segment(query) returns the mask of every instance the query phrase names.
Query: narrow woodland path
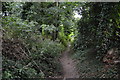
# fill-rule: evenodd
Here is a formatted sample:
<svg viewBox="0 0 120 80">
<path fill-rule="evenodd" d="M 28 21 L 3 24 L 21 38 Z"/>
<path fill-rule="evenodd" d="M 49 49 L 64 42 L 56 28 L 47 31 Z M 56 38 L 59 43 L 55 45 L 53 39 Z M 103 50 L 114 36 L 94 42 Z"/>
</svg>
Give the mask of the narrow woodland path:
<svg viewBox="0 0 120 80">
<path fill-rule="evenodd" d="M 70 58 L 69 54 L 70 52 L 70 45 L 69 45 L 66 51 L 63 52 L 61 57 L 60 60 L 61 64 L 63 68 L 63 77 L 66 78 L 79 78 L 79 74 L 78 74 L 74 60 Z"/>
</svg>

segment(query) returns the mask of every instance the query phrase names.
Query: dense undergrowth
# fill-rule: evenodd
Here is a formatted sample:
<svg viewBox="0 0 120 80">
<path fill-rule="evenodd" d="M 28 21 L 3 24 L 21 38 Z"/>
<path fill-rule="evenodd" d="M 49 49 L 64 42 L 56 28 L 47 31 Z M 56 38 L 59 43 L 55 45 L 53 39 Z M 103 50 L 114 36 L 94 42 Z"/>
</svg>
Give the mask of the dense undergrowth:
<svg viewBox="0 0 120 80">
<path fill-rule="evenodd" d="M 23 21 L 23 20 L 17 17 L 13 16 L 7 16 L 9 17 L 5 17 L 2 19 L 3 23 L 3 41 L 2 45 L 3 49 L 2 51 L 3 59 L 3 78 L 11 79 L 12 78 L 36 78 L 52 77 L 60 75 L 60 70 L 61 70 L 59 65 L 58 58 L 60 54 L 64 49 L 64 46 L 60 43 L 57 41 L 53 41 L 49 39 L 47 39 L 40 35 L 38 34 L 40 33 L 36 32 L 34 22 Z"/>
<path fill-rule="evenodd" d="M 78 50 L 72 55 L 73 59 L 76 59 L 77 63 L 77 67 L 81 78 L 117 78 L 118 76 L 117 70 L 118 70 L 116 66 L 115 65 L 107 66 L 106 65 L 106 64 L 102 62 L 102 61 L 98 59 L 96 55 L 91 55 L 93 54 L 97 54 L 93 51 L 90 51 L 94 49 L 88 49 L 83 51 L 82 50 Z"/>
<path fill-rule="evenodd" d="M 11 79 L 12 78 L 35 78 L 54 77 L 61 75 L 61 66 L 59 65 L 58 58 L 61 52 L 66 48 L 68 43 L 72 43 L 71 53 L 72 51 L 74 55 L 70 55 L 77 61 L 78 65 L 78 70 L 80 74 L 80 77 L 85 78 L 116 78 L 120 69 L 116 68 L 115 64 L 113 64 L 114 61 L 118 61 L 118 68 L 120 65 L 120 10 L 120 3 L 111 3 L 107 2 L 103 3 L 99 2 L 98 3 L 92 2 L 79 3 L 75 2 L 76 3 L 68 2 L 52 2 L 48 3 L 44 2 L 37 3 L 29 2 L 19 2 L 21 3 L 13 2 L 2 2 L 2 14 L 0 14 L 2 18 L 0 22 L 2 22 L 3 40 L 2 46 L 3 48 L 2 52 L 3 58 L 3 78 Z M 104 55 L 106 58 L 106 60 L 103 60 Z M 75 16 L 80 16 L 76 18 Z"/>
<path fill-rule="evenodd" d="M 78 9 L 78 13 L 82 15 L 81 19 L 79 20 L 77 24 L 78 26 L 78 35 L 76 39 L 75 38 L 74 47 L 75 52 L 73 55 L 74 58 L 78 60 L 78 67 L 80 74 L 81 77 L 88 78 L 86 77 L 95 78 L 117 78 L 117 77 L 119 73 L 120 49 L 120 18 L 119 20 L 120 14 L 119 16 L 120 11 L 120 7 L 119 3 L 103 3 L 99 2 L 101 3 L 87 3 L 83 4 L 81 8 Z M 114 63 L 117 61 L 118 61 L 118 63 Z"/>
</svg>

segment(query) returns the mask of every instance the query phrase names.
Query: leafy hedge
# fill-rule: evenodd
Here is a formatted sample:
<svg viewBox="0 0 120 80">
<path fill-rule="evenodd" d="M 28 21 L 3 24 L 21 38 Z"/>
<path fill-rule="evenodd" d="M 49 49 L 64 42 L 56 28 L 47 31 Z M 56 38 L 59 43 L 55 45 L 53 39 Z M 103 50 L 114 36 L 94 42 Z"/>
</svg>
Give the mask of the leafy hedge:
<svg viewBox="0 0 120 80">
<path fill-rule="evenodd" d="M 48 39 L 43 38 L 43 36 L 39 34 L 39 32 L 35 25 L 38 23 L 31 21 L 32 22 L 27 21 L 23 21 L 23 20 L 13 15 L 9 16 L 7 16 L 3 17 L 2 21 L 3 27 L 3 45 L 2 43 L 3 51 L 2 50 L 3 58 L 3 78 L 11 79 L 12 78 L 36 78 L 53 77 L 59 74 L 60 73 L 60 69 L 57 58 L 64 49 L 64 46 L 58 42 L 53 41 Z"/>
</svg>

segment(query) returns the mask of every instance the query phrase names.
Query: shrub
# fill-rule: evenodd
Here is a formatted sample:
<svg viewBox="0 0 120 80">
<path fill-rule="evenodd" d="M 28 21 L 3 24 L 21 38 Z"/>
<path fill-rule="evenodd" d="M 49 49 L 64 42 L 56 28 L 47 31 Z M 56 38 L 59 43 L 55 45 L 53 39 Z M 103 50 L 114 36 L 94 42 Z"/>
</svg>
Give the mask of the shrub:
<svg viewBox="0 0 120 80">
<path fill-rule="evenodd" d="M 4 35 L 3 38 L 3 45 L 2 43 L 3 49 L 3 78 L 11 79 L 12 78 L 33 78 L 37 77 L 38 78 L 42 78 L 52 76 L 58 75 L 59 70 L 60 71 L 57 58 L 64 49 L 64 46 L 61 44 L 57 42 L 48 39 L 44 39 L 43 41 L 43 36 L 39 34 L 36 27 L 35 26 L 36 22 L 32 22 L 24 21 L 21 19 L 12 15 L 13 16 L 7 16 L 2 19 Z M 9 56 L 10 55 L 12 56 Z"/>
</svg>

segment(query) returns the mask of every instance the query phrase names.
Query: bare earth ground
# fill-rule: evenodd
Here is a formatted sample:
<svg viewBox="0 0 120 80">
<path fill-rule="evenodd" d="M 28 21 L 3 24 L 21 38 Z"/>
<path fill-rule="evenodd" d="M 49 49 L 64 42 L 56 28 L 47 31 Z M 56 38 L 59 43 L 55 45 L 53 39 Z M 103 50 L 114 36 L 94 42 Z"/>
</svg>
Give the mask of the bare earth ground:
<svg viewBox="0 0 120 80">
<path fill-rule="evenodd" d="M 63 52 L 61 57 L 60 60 L 61 64 L 63 68 L 63 77 L 66 78 L 79 78 L 79 75 L 76 68 L 76 64 L 75 64 L 74 60 L 71 59 L 69 55 L 70 51 L 70 45 L 69 45 L 66 51 Z"/>
</svg>

